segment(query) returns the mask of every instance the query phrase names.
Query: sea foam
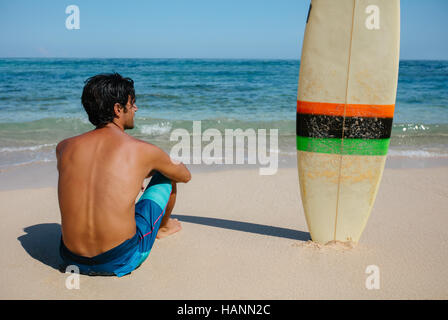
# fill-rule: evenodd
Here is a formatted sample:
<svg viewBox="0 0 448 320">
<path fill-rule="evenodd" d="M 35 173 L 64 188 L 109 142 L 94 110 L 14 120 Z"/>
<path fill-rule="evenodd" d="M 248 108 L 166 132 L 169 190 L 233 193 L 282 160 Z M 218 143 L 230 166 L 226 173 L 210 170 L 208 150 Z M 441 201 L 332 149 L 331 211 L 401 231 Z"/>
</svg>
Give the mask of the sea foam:
<svg viewBox="0 0 448 320">
<path fill-rule="evenodd" d="M 0 153 L 5 152 L 17 152 L 32 151 L 36 151 L 46 147 L 49 147 L 56 146 L 56 143 L 52 143 L 50 144 L 45 144 L 32 146 L 14 147 L 6 147 L 0 148 Z"/>
<path fill-rule="evenodd" d="M 142 134 L 149 135 L 161 135 L 169 133 L 172 128 L 172 127 L 169 122 L 160 122 L 162 123 L 158 123 L 149 125 L 143 125 L 139 127 L 139 129 Z"/>
</svg>

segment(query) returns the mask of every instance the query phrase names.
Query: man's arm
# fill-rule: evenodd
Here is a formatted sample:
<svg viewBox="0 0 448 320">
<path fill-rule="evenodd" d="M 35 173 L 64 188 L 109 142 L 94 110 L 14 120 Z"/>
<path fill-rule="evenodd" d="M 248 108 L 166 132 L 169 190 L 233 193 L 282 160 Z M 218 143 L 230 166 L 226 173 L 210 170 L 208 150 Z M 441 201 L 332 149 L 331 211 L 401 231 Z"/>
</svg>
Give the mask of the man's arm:
<svg viewBox="0 0 448 320">
<path fill-rule="evenodd" d="M 158 171 L 168 178 L 174 182 L 179 182 L 186 183 L 191 180 L 191 173 L 184 164 L 180 162 L 176 163 L 172 160 L 168 154 L 158 147 L 148 143 L 145 143 L 145 155 L 148 161 L 150 169 L 150 174 L 149 172 L 148 177 L 152 175 L 154 170 Z"/>
</svg>

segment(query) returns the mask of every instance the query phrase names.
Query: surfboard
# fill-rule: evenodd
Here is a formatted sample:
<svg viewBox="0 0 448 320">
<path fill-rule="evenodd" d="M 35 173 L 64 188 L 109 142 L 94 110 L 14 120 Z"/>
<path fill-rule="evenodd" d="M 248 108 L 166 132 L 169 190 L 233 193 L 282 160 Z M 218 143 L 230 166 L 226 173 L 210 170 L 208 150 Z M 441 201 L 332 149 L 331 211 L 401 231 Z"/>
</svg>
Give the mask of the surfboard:
<svg viewBox="0 0 448 320">
<path fill-rule="evenodd" d="M 296 129 L 297 133 L 297 155 L 300 193 L 308 227 L 313 241 L 320 243 L 326 243 L 333 240 L 358 242 L 365 227 L 373 207 L 383 173 L 390 140 L 395 105 L 399 62 L 400 20 L 400 0 L 312 0 L 308 14 L 302 51 L 298 88 Z"/>
</svg>

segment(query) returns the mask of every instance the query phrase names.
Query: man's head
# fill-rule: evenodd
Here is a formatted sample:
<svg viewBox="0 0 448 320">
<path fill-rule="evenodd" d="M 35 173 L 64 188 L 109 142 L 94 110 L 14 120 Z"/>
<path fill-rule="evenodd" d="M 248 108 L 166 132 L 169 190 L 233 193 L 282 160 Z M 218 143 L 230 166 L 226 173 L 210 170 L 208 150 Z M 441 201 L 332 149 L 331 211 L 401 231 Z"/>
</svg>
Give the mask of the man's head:
<svg viewBox="0 0 448 320">
<path fill-rule="evenodd" d="M 118 73 L 112 74 L 100 74 L 92 77 L 86 80 L 81 99 L 83 106 L 87 113 L 90 122 L 98 128 L 100 128 L 114 121 L 125 129 L 132 129 L 134 126 L 134 115 L 138 108 L 135 104 L 135 93 L 133 80 L 129 78 L 124 78 Z"/>
</svg>

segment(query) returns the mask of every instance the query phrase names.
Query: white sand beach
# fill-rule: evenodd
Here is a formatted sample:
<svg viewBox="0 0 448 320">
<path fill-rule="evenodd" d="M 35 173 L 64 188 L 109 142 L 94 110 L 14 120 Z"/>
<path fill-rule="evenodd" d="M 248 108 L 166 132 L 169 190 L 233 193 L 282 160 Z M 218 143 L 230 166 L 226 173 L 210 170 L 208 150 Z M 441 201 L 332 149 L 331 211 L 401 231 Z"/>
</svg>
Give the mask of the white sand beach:
<svg viewBox="0 0 448 320">
<path fill-rule="evenodd" d="M 53 164 L 47 164 L 49 187 L 27 181 L 28 175 L 1 172 L 2 188 L 0 192 L 1 232 L 1 299 L 448 299 L 448 214 L 448 167 L 426 168 L 386 169 L 370 219 L 358 245 L 353 248 L 341 246 L 318 246 L 310 242 L 299 193 L 296 168 L 282 168 L 273 176 L 260 176 L 257 169 L 207 171 L 194 174 L 189 184 L 178 184 L 178 198 L 173 213 L 183 224 L 181 232 L 155 242 L 149 257 L 140 268 L 122 278 L 80 276 L 80 288 L 69 290 L 65 284 L 68 275 L 58 271 L 60 260 L 58 252 L 60 232 L 60 220 Z M 370 264 L 379 267 L 380 289 L 366 289 L 366 269 Z M 8 183 L 6 179 L 14 181 L 15 190 L 4 190 Z"/>
</svg>

